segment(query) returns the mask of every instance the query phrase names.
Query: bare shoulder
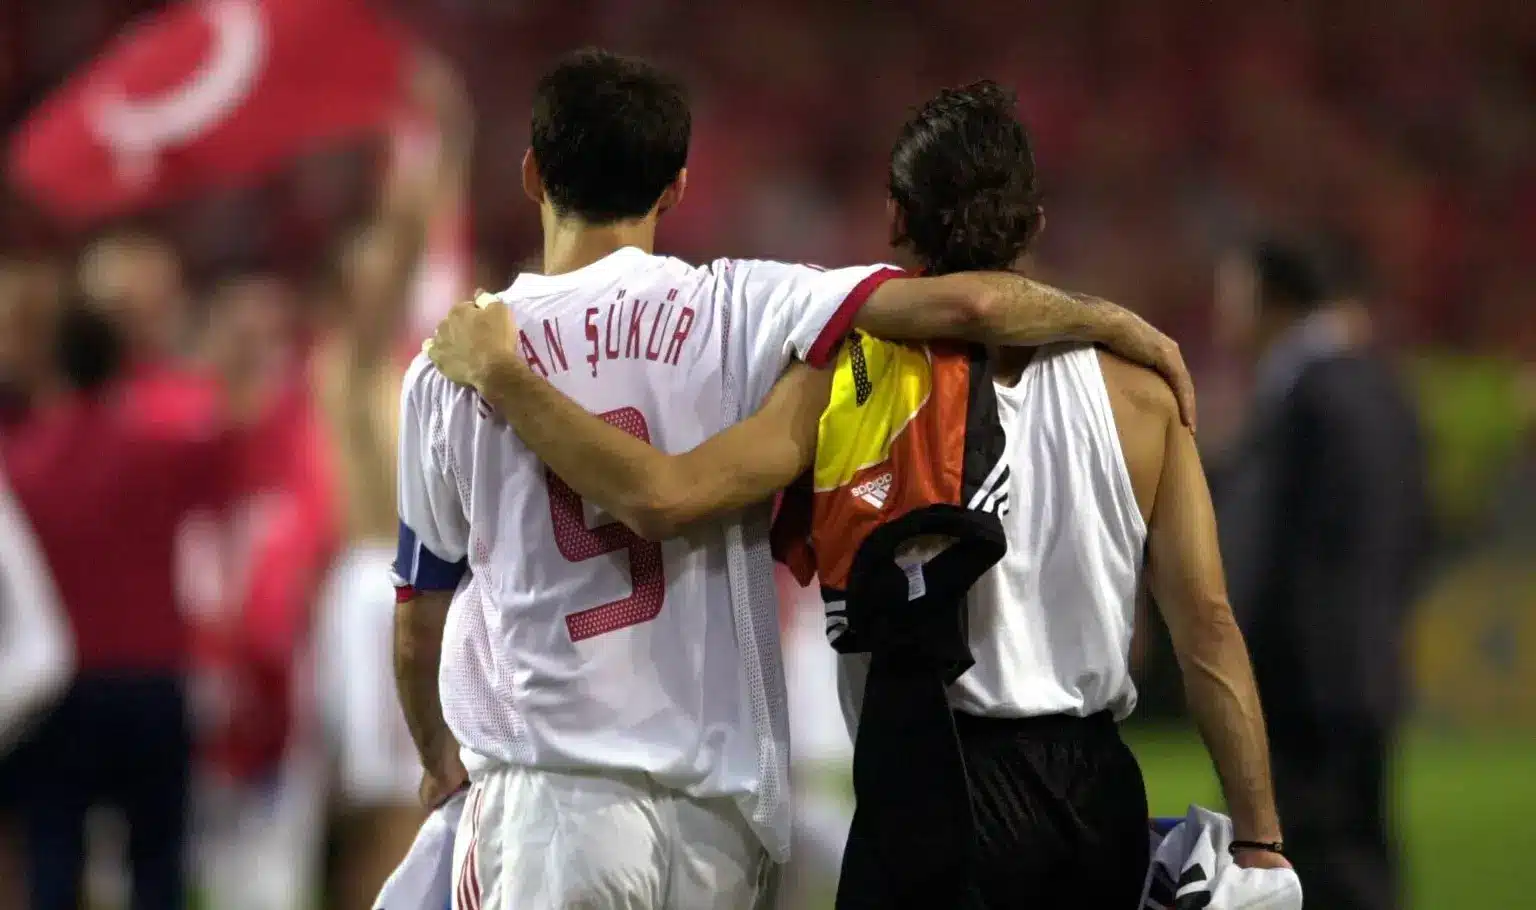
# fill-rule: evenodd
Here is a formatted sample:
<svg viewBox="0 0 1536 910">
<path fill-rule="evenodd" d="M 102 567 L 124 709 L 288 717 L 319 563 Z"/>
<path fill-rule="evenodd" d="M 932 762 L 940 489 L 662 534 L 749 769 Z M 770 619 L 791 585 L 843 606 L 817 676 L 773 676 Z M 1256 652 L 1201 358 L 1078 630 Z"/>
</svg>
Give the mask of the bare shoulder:
<svg viewBox="0 0 1536 910">
<path fill-rule="evenodd" d="M 1097 349 L 1097 354 L 1106 385 L 1112 399 L 1129 407 L 1146 416 L 1166 419 L 1178 416 L 1178 405 L 1173 390 L 1161 375 L 1146 367 L 1134 363 L 1104 349 Z"/>
<path fill-rule="evenodd" d="M 1165 442 L 1170 423 L 1179 420 L 1176 399 L 1170 386 L 1156 373 L 1113 354 L 1101 350 L 1097 352 L 1121 446 L 1122 455 L 1144 520 L 1149 522 L 1166 454 Z"/>
</svg>

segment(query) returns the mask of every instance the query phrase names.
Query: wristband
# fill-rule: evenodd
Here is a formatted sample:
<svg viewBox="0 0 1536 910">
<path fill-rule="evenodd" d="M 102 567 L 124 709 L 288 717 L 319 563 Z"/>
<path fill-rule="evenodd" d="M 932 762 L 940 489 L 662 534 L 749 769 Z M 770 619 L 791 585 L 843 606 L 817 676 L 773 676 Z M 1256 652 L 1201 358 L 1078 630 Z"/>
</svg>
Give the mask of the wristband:
<svg viewBox="0 0 1536 910">
<path fill-rule="evenodd" d="M 1233 840 L 1229 846 L 1229 853 L 1234 855 L 1238 852 L 1244 850 L 1254 850 L 1284 855 L 1283 842 L 1279 841 L 1268 842 L 1244 840 Z"/>
</svg>

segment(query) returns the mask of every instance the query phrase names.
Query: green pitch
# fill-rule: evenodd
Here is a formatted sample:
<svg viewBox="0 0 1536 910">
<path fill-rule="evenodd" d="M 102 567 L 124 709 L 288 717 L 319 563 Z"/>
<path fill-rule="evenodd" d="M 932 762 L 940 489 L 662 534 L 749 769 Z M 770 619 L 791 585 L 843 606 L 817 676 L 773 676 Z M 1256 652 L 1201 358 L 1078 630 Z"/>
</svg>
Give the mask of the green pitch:
<svg viewBox="0 0 1536 910">
<path fill-rule="evenodd" d="M 1404 852 L 1405 907 L 1411 910 L 1455 910 L 1536 908 L 1536 732 L 1523 736 L 1490 734 L 1447 736 L 1416 734 L 1406 737 L 1399 757 L 1397 779 L 1398 828 Z M 1180 815 L 1191 800 L 1214 806 L 1219 800 L 1215 779 L 1199 739 L 1183 729 L 1132 729 L 1129 737 L 1145 771 L 1153 814 Z"/>
<path fill-rule="evenodd" d="M 1406 910 L 1536 910 L 1536 731 L 1524 735 L 1504 734 L 1441 736 L 1419 733 L 1404 738 L 1397 769 L 1398 832 L 1403 851 Z M 1191 800 L 1218 809 L 1220 792 L 1203 747 L 1192 730 L 1176 727 L 1138 727 L 1126 733 L 1139 758 L 1147 780 L 1153 815 L 1182 816 Z M 847 792 L 848 784 L 843 772 L 831 772 L 819 782 L 831 792 Z M 825 898 L 809 906 L 831 908 L 830 890 Z"/>
<path fill-rule="evenodd" d="M 1398 829 L 1404 852 L 1405 910 L 1536 910 L 1536 732 L 1524 734 L 1483 734 L 1452 737 L 1418 733 L 1405 738 L 1400 754 L 1397 778 Z M 1156 815 L 1182 815 L 1190 801 L 1218 808 L 1219 792 L 1207 757 L 1197 737 L 1186 728 L 1131 728 L 1127 735 L 1141 762 L 1147 780 L 1152 811 Z M 799 783 L 833 794 L 850 792 L 845 770 L 826 769 Z M 831 908 L 831 886 L 811 884 L 809 908 Z M 201 906 L 217 908 L 217 900 Z"/>
</svg>

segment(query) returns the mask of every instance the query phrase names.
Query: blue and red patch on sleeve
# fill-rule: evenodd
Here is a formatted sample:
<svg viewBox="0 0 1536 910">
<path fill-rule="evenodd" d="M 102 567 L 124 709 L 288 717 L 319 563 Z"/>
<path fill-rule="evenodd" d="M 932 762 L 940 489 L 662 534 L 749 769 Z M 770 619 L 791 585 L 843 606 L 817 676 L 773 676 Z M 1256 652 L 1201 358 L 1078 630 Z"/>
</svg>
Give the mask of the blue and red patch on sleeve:
<svg viewBox="0 0 1536 910">
<path fill-rule="evenodd" d="M 397 550 L 393 571 L 397 602 L 409 600 L 419 592 L 444 591 L 456 590 L 460 581 L 468 570 L 467 559 L 452 561 L 441 558 L 420 542 L 418 536 L 405 522 L 400 521 Z"/>
</svg>

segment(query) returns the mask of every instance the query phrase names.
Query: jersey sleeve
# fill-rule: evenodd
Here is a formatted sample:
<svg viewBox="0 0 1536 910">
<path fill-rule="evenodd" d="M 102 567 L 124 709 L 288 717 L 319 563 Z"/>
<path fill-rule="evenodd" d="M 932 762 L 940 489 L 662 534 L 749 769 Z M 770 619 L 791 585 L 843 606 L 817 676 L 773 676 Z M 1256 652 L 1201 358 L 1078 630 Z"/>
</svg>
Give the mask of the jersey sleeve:
<svg viewBox="0 0 1536 910">
<path fill-rule="evenodd" d="M 735 307 L 746 316 L 742 329 L 752 361 L 776 363 L 775 377 L 794 358 L 818 367 L 827 365 L 850 330 L 859 308 L 882 282 L 903 275 L 902 270 L 886 265 L 862 266 L 825 270 L 812 266 L 769 261 L 737 260 L 728 265 Z"/>
<path fill-rule="evenodd" d="M 441 425 L 442 415 L 433 380 L 444 381 L 422 356 L 408 371 L 402 390 L 397 495 L 399 515 L 399 537 L 392 575 L 399 599 L 407 599 L 419 592 L 455 590 L 467 570 L 468 524 Z"/>
</svg>

